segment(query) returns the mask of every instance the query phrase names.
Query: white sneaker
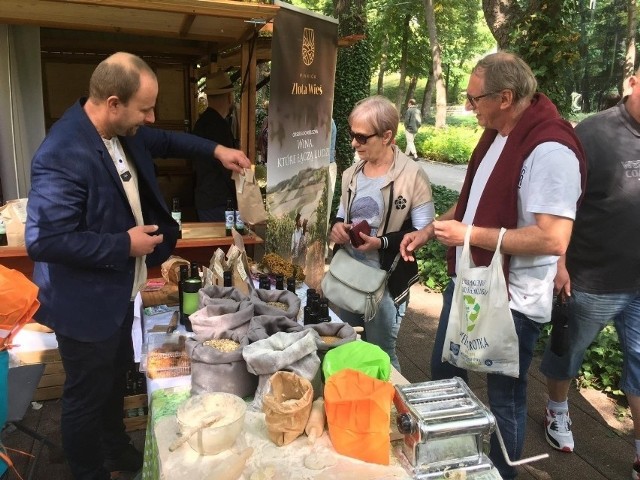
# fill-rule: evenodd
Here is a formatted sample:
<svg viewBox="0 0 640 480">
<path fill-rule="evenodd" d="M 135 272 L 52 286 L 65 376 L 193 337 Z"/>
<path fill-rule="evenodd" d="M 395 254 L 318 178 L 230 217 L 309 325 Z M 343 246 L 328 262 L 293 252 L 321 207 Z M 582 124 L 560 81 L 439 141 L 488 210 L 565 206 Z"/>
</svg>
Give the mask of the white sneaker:
<svg viewBox="0 0 640 480">
<path fill-rule="evenodd" d="M 565 452 L 572 452 L 574 448 L 574 441 L 571 429 L 571 422 L 568 411 L 562 412 L 556 412 L 547 408 L 545 411 L 544 425 L 545 423 L 545 437 L 547 441 L 554 449 Z"/>
</svg>

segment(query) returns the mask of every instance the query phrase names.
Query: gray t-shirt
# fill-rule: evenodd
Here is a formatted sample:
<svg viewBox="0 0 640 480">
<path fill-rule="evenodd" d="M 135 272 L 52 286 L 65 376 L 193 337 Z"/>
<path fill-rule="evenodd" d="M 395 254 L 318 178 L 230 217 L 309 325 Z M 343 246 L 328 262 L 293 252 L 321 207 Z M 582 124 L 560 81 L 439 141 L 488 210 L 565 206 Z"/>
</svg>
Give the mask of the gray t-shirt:
<svg viewBox="0 0 640 480">
<path fill-rule="evenodd" d="M 355 225 L 364 220 L 368 222 L 371 228 L 371 236 L 376 236 L 379 227 L 381 223 L 384 206 L 381 190 L 387 180 L 386 176 L 373 178 L 367 177 L 361 170 L 357 175 L 357 189 L 352 204 L 349 217 L 349 222 Z M 350 244 L 345 244 L 345 247 L 350 255 L 368 265 L 380 268 L 379 251 L 374 251 L 362 252 L 357 250 Z"/>
<path fill-rule="evenodd" d="M 585 151 L 588 168 L 586 193 L 578 210 L 567 255 L 567 266 L 573 287 L 589 293 L 606 293 L 634 291 L 640 288 L 640 250 L 636 245 L 640 224 L 640 124 L 629 115 L 623 103 L 583 120 L 575 129 Z"/>
</svg>

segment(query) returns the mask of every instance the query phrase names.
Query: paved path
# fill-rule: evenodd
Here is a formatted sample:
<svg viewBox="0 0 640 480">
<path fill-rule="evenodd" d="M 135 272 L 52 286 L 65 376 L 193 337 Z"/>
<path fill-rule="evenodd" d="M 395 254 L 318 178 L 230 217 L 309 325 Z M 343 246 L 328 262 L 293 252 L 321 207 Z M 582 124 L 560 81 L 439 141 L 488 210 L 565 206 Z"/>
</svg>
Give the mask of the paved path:
<svg viewBox="0 0 640 480">
<path fill-rule="evenodd" d="M 437 185 L 444 186 L 453 190 L 460 191 L 465 177 L 467 166 L 465 165 L 455 165 L 424 160 L 418 160 L 418 161 L 429 177 L 432 184 Z"/>
<path fill-rule="evenodd" d="M 547 398 L 544 378 L 538 370 L 540 357 L 536 355 L 528 376 L 528 418 L 524 456 L 532 456 L 542 453 L 549 453 L 550 458 L 519 468 L 519 480 L 566 480 L 579 479 L 600 480 L 604 479 L 629 480 L 634 451 L 631 422 L 629 417 L 618 418 L 618 409 L 611 400 L 599 392 L 587 389 L 571 389 L 569 400 L 576 448 L 574 453 L 568 454 L 553 450 L 546 442 L 543 432 L 542 417 Z M 428 293 L 421 285 L 414 285 L 411 289 L 410 304 L 400 330 L 397 349 L 403 376 L 413 383 L 430 380 L 430 358 L 442 302 L 440 294 Z M 485 375 L 470 374 L 470 386 L 482 401 L 487 403 Z"/>
</svg>

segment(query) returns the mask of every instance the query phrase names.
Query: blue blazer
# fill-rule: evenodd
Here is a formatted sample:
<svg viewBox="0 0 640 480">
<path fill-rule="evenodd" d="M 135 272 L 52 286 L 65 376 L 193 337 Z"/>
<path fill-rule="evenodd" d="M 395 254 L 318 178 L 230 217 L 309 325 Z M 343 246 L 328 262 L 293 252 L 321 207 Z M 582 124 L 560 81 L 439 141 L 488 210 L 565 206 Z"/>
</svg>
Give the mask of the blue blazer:
<svg viewBox="0 0 640 480">
<path fill-rule="evenodd" d="M 129 256 L 130 242 L 127 230 L 135 226 L 135 219 L 114 163 L 100 136 L 83 109 L 85 99 L 80 99 L 53 126 L 33 158 L 25 237 L 28 254 L 35 262 L 33 281 L 39 286 L 40 308 L 35 317 L 37 321 L 53 329 L 56 333 L 81 341 L 101 341 L 113 335 L 123 322 L 133 287 L 135 259 Z M 193 135 L 162 130 L 143 126 L 138 129 L 135 136 L 119 137 L 130 161 L 134 163 L 137 171 L 141 204 L 145 224 L 157 224 L 165 239 L 146 260 L 148 266 L 160 265 L 171 253 L 177 240 L 178 226 L 171 216 L 161 194 L 154 170 L 153 157 L 190 157 L 210 155 L 212 163 L 216 143 Z"/>
</svg>

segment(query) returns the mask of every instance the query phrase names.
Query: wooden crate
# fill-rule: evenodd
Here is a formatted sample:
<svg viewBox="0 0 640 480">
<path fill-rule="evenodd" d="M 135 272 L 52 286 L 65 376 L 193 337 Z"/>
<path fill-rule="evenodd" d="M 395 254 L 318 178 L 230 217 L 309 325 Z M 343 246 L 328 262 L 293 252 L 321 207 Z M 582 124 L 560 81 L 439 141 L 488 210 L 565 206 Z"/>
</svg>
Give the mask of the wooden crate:
<svg viewBox="0 0 640 480">
<path fill-rule="evenodd" d="M 34 394 L 33 401 L 40 401 L 58 399 L 61 397 L 65 378 L 64 370 L 58 349 L 45 349 L 47 350 L 17 352 L 17 356 L 22 364 L 32 364 L 41 363 L 45 364 L 45 369 L 42 377 Z"/>
<path fill-rule="evenodd" d="M 126 396 L 124 399 L 124 414 L 125 416 L 124 421 L 125 427 L 127 432 L 144 429 L 146 429 L 148 416 L 146 415 L 140 416 L 126 417 L 127 410 L 142 407 L 143 409 L 147 407 L 147 394 L 138 394 L 140 395 Z"/>
</svg>

